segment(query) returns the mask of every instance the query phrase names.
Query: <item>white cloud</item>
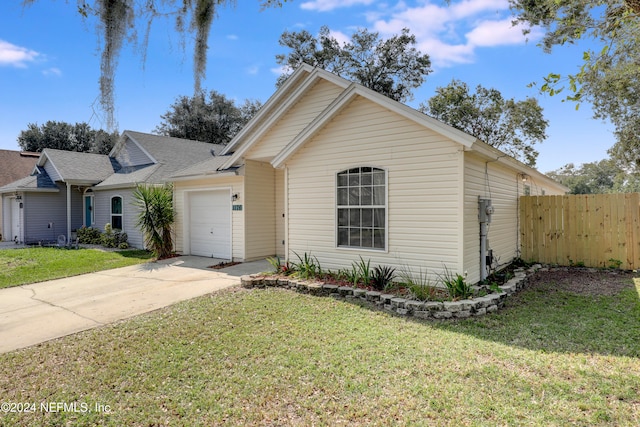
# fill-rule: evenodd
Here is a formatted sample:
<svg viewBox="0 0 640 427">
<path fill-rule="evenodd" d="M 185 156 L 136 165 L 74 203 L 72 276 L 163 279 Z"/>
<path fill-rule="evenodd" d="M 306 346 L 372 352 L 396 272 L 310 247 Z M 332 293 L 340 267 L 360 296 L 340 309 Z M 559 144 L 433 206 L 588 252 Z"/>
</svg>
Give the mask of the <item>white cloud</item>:
<svg viewBox="0 0 640 427">
<path fill-rule="evenodd" d="M 20 67 L 26 67 L 27 63 L 35 61 L 40 55 L 38 52 L 22 47 L 14 45 L 10 43 L 0 39 L 0 66 L 6 65 Z"/>
<path fill-rule="evenodd" d="M 230 34 L 229 36 L 228 34 L 226 38 L 229 40 L 233 40 L 234 41 L 239 39 L 239 37 L 238 36 L 234 34 Z"/>
<path fill-rule="evenodd" d="M 450 66 L 459 63 L 469 63 L 474 61 L 476 49 L 480 47 L 495 47 L 522 44 L 527 40 L 522 34 L 522 28 L 512 26 L 510 17 L 508 0 L 462 0 L 448 5 L 430 0 L 434 3 L 422 2 L 416 6 L 409 6 L 405 3 L 399 3 L 388 13 L 372 12 L 368 13 L 372 27 L 385 38 L 400 33 L 403 28 L 408 28 L 416 37 L 419 49 L 430 56 L 434 68 Z M 541 37 L 541 31 L 535 28 L 527 38 L 535 41 Z"/>
<path fill-rule="evenodd" d="M 342 32 L 338 31 L 330 30 L 330 36 L 338 41 L 339 45 L 343 45 L 349 43 L 351 40 L 350 36 L 347 35 Z"/>
<path fill-rule="evenodd" d="M 246 68 L 246 73 L 250 75 L 257 75 L 260 69 L 261 68 L 257 65 L 254 65 Z"/>
<path fill-rule="evenodd" d="M 331 11 L 338 8 L 350 7 L 356 5 L 370 5 L 374 0 L 313 0 L 302 3 L 300 7 L 305 10 L 309 10 L 323 12 Z"/>
<path fill-rule="evenodd" d="M 53 67 L 42 71 L 42 74 L 46 76 L 56 76 L 58 77 L 62 75 L 62 71 L 59 69 L 55 67 Z"/>
</svg>

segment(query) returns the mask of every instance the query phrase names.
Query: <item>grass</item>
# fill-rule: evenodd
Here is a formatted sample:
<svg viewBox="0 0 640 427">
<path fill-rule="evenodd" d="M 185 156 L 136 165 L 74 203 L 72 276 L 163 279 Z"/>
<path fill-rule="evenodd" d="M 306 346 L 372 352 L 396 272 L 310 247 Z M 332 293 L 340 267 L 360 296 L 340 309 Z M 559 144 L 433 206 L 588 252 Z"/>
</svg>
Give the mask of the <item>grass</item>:
<svg viewBox="0 0 640 427">
<path fill-rule="evenodd" d="M 108 252 L 91 249 L 68 250 L 64 249 L 36 247 L 32 248 L 0 250 L 0 288 L 4 288 L 93 272 L 132 265 L 151 261 L 152 254 L 146 251 L 138 250 L 131 250 L 116 252 Z"/>
<path fill-rule="evenodd" d="M 402 318 L 347 302 L 309 296 L 277 289 L 257 290 L 232 289 L 185 302 L 157 312 L 0 356 L 0 394 L 2 402 L 36 402 L 36 412 L 0 414 L 0 425 L 208 426 L 213 425 L 536 425 L 640 425 L 640 307 L 638 301 L 639 282 L 613 297 L 589 297 L 540 289 L 527 289 L 509 300 L 508 307 L 494 315 L 454 322 L 425 322 Z M 40 409 L 41 402 L 85 403 L 91 409 L 97 404 L 109 406 L 110 412 L 45 412 Z"/>
</svg>

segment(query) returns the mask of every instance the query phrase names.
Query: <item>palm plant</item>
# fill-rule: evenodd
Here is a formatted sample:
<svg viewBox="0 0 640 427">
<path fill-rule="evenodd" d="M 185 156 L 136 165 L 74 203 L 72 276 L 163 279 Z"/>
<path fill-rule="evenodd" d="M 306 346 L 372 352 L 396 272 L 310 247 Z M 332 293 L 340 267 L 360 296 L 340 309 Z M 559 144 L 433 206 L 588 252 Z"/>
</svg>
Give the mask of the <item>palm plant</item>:
<svg viewBox="0 0 640 427">
<path fill-rule="evenodd" d="M 139 209 L 137 225 L 144 234 L 146 246 L 153 251 L 156 256 L 160 259 L 170 257 L 173 251 L 172 226 L 174 222 L 175 214 L 173 206 L 173 192 L 171 186 L 154 186 L 138 185 L 133 193 L 134 205 Z"/>
</svg>

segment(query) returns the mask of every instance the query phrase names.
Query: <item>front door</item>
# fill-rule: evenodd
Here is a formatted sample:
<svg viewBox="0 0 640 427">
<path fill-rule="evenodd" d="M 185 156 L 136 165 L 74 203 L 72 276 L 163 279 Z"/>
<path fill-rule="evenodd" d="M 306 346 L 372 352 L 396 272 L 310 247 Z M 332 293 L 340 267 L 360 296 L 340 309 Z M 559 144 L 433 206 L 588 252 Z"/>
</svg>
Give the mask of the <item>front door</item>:
<svg viewBox="0 0 640 427">
<path fill-rule="evenodd" d="M 21 219 L 20 214 L 21 212 L 20 205 L 22 201 L 16 198 L 10 198 L 11 210 L 11 219 L 10 217 L 11 225 L 11 234 L 10 239 L 18 242 L 22 242 L 21 225 Z"/>
<path fill-rule="evenodd" d="M 84 195 L 84 225 L 87 227 L 91 227 L 95 224 L 94 203 L 94 195 Z"/>
</svg>

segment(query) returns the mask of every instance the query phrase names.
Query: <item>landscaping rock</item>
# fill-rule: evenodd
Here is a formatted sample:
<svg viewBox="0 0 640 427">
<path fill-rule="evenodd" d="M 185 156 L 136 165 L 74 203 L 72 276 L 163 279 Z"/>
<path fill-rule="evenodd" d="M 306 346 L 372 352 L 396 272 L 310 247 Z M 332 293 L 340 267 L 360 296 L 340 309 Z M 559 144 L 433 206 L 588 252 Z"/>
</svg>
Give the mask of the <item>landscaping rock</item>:
<svg viewBox="0 0 640 427">
<path fill-rule="evenodd" d="M 434 311 L 430 313 L 432 314 L 433 318 L 438 319 L 449 319 L 453 317 L 453 313 L 448 311 Z"/>
</svg>

